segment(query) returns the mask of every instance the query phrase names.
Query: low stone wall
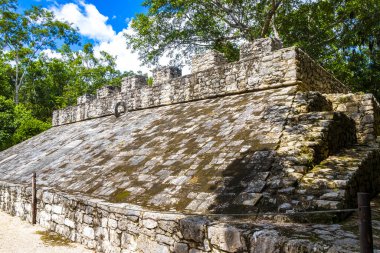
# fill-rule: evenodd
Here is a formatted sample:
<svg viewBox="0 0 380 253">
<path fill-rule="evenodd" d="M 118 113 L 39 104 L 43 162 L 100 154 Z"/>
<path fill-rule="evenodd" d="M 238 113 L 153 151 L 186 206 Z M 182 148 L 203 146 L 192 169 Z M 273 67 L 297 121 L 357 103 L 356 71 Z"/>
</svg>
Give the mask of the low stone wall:
<svg viewBox="0 0 380 253">
<path fill-rule="evenodd" d="M 296 57 L 297 61 L 297 80 L 299 80 L 301 89 L 305 91 L 318 91 L 322 93 L 346 93 L 350 90 L 347 87 L 317 63 L 308 55 L 300 49 L 298 48 L 296 49 L 297 55 Z"/>
<path fill-rule="evenodd" d="M 295 253 L 302 249 L 302 252 L 347 252 L 338 250 L 339 246 L 333 245 L 335 241 L 327 242 L 323 239 L 325 235 L 324 230 L 332 229 L 326 225 L 306 226 L 293 224 L 277 226 L 267 223 L 255 224 L 251 222 L 232 226 L 229 222 L 215 221 L 202 217 L 144 211 L 126 204 L 113 204 L 94 199 L 88 199 L 53 191 L 47 188 L 38 189 L 37 196 L 38 202 L 37 221 L 40 225 L 99 252 L 126 252 L 163 253 L 167 252 L 186 253 L 217 252 L 250 252 L 254 253 L 279 252 Z M 22 219 L 31 221 L 31 188 L 25 186 L 0 182 L 0 209 L 10 214 L 18 216 Z M 312 237 L 315 242 L 304 239 L 308 236 Z M 340 235 L 347 237 L 347 232 L 341 231 Z M 316 228 L 321 234 L 316 233 Z"/>
<path fill-rule="evenodd" d="M 299 49 L 294 47 L 282 49 L 270 44 L 264 46 L 260 44 L 263 48 L 252 46 L 243 50 L 244 56 L 240 61 L 231 63 L 222 62 L 220 54 L 210 52 L 202 56 L 197 56 L 193 62 L 195 73 L 180 78 L 180 70 L 172 67 L 158 68 L 154 73 L 155 78 L 153 86 L 149 86 L 145 77 L 141 76 L 129 77 L 123 80 L 121 92 L 114 92 L 113 87 L 104 87 L 97 95 L 97 100 L 85 95 L 78 99 L 79 105 L 53 112 L 53 126 L 60 125 L 113 114 L 115 104 L 120 101 L 124 101 L 128 111 L 192 101 L 247 92 L 297 85 L 302 91 L 316 91 L 327 93 L 348 92 L 347 88 L 334 77 L 315 62 L 306 54 Z M 249 57 L 249 52 L 257 52 Z M 206 63 L 201 67 L 200 62 Z M 99 97 L 99 93 L 106 94 Z"/>
</svg>

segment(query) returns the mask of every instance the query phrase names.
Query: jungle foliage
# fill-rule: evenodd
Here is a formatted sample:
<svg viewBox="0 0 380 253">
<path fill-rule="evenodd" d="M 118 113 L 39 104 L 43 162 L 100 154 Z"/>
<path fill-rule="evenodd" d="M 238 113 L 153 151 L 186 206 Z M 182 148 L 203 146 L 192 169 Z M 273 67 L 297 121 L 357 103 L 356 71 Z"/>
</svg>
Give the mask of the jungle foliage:
<svg viewBox="0 0 380 253">
<path fill-rule="evenodd" d="M 140 14 L 131 22 L 134 33 L 126 35 L 129 47 L 139 52 L 141 59 L 147 64 L 156 64 L 159 58 L 166 55 L 172 55 L 174 64 L 180 65 L 189 60 L 190 56 L 197 52 L 207 49 L 214 49 L 223 53 L 231 61 L 239 59 L 239 46 L 243 42 L 270 36 L 280 38 L 285 46 L 299 46 L 323 66 L 332 72 L 342 81 L 351 87 L 355 91 L 372 92 L 379 100 L 380 94 L 380 1 L 376 0 L 242 0 L 145 0 L 143 5 L 148 9 L 147 13 Z"/>
<path fill-rule="evenodd" d="M 52 111 L 61 108 L 75 104 L 77 97 L 86 93 L 93 93 L 105 84 L 119 86 L 124 76 L 132 73 L 122 73 L 116 69 L 115 58 L 105 52 L 95 55 L 92 44 L 86 44 L 79 50 L 73 51 L 69 46 L 74 45 L 79 46 L 80 37 L 76 29 L 66 22 L 57 21 L 51 12 L 41 7 L 34 7 L 19 13 L 17 0 L 0 0 L 0 133 L 0 150 L 7 148 L 43 131 L 50 127 Z"/>
</svg>

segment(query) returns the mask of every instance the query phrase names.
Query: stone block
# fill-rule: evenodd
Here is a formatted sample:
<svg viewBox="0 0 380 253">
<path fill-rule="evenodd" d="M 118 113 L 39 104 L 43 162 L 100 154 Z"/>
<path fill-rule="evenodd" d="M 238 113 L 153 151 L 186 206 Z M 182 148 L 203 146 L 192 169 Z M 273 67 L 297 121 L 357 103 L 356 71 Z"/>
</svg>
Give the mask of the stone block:
<svg viewBox="0 0 380 253">
<path fill-rule="evenodd" d="M 51 204 L 53 201 L 54 196 L 53 193 L 52 193 L 45 191 L 42 195 L 42 201 L 47 204 Z"/>
<path fill-rule="evenodd" d="M 138 252 L 149 253 L 168 253 L 170 252 L 169 247 L 165 245 L 159 244 L 152 238 L 150 238 L 144 235 L 140 234 L 136 241 L 137 243 L 137 248 Z"/>
<path fill-rule="evenodd" d="M 88 103 L 92 101 L 96 98 L 94 95 L 89 94 L 85 94 L 83 95 L 78 97 L 77 100 L 77 105 Z"/>
<path fill-rule="evenodd" d="M 120 88 L 119 87 L 109 86 L 104 86 L 96 91 L 97 96 L 96 94 L 97 99 L 107 98 L 108 97 L 112 97 L 116 96 L 117 93 L 120 92 Z"/>
<path fill-rule="evenodd" d="M 174 78 L 181 77 L 182 73 L 182 70 L 180 69 L 181 68 L 168 66 L 169 67 L 160 67 L 153 70 L 153 79 L 154 83 L 162 83 Z"/>
<path fill-rule="evenodd" d="M 108 227 L 112 229 L 116 229 L 118 226 L 118 222 L 114 219 L 109 219 L 108 222 Z"/>
<path fill-rule="evenodd" d="M 121 89 L 121 93 L 124 94 L 129 94 L 133 91 L 137 89 L 140 89 L 147 86 L 147 77 L 142 75 L 135 75 L 133 76 L 127 77 L 123 79 Z"/>
<path fill-rule="evenodd" d="M 231 226 L 221 224 L 217 224 L 219 225 L 212 226 L 208 228 L 208 234 L 212 245 L 222 250 L 229 252 L 241 252 L 247 249 L 243 238 L 240 231 L 236 228 Z"/>
<path fill-rule="evenodd" d="M 58 205 L 52 205 L 52 213 L 58 214 L 62 214 L 63 212 L 63 207 Z"/>
<path fill-rule="evenodd" d="M 188 253 L 189 251 L 189 246 L 187 244 L 181 243 L 175 243 L 174 246 L 174 252 L 177 253 Z"/>
<path fill-rule="evenodd" d="M 258 39 L 252 42 L 253 43 L 248 43 L 241 45 L 240 50 L 240 60 L 249 59 L 247 58 L 256 57 L 263 57 L 270 54 L 274 51 L 282 48 L 282 42 L 276 39 L 272 38 L 261 38 L 263 39 Z M 269 60 L 267 56 L 267 61 L 272 59 L 271 57 Z"/>
<path fill-rule="evenodd" d="M 219 52 L 214 50 L 209 50 L 211 51 L 206 51 L 205 53 L 197 55 L 192 59 L 192 73 L 200 72 L 201 71 L 205 71 L 205 70 L 220 66 L 227 63 L 227 61 L 223 54 Z"/>
<path fill-rule="evenodd" d="M 86 227 L 83 228 L 83 232 L 82 232 L 84 236 L 88 238 L 93 240 L 94 238 L 95 240 L 95 232 L 93 228 L 91 227 L 86 226 Z"/>
<path fill-rule="evenodd" d="M 64 221 L 64 224 L 69 227 L 71 228 L 75 228 L 75 222 L 71 220 L 66 218 Z"/>
<path fill-rule="evenodd" d="M 209 221 L 204 218 L 200 217 L 189 217 L 180 220 L 180 230 L 183 236 L 186 240 L 191 240 L 200 243 L 202 243 L 205 237 L 206 227 Z"/>
<path fill-rule="evenodd" d="M 115 230 L 112 230 L 111 228 L 110 233 L 110 240 L 112 245 L 116 247 L 120 247 L 121 243 L 121 233 L 119 233 Z"/>
<path fill-rule="evenodd" d="M 158 224 L 155 220 L 149 219 L 144 219 L 142 222 L 144 227 L 148 228 L 149 229 L 153 229 L 157 227 L 158 225 Z"/>
<path fill-rule="evenodd" d="M 135 238 L 136 237 L 132 235 L 127 233 L 128 232 L 123 232 L 121 236 L 121 246 L 122 248 L 130 250 L 129 252 L 135 250 L 136 250 L 137 246 Z"/>
</svg>

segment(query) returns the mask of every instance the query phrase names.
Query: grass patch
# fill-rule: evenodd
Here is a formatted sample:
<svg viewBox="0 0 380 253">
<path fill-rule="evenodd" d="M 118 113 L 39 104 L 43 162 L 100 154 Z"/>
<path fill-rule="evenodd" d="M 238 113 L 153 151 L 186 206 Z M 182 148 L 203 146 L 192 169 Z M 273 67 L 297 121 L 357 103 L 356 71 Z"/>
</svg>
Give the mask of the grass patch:
<svg viewBox="0 0 380 253">
<path fill-rule="evenodd" d="M 54 232 L 48 231 L 37 231 L 34 233 L 40 235 L 40 239 L 42 240 L 44 244 L 52 246 L 65 246 L 72 247 L 71 242 L 70 240 Z"/>
<path fill-rule="evenodd" d="M 120 203 L 126 201 L 129 196 L 130 196 L 130 192 L 122 189 L 117 189 L 110 197 L 110 201 L 114 203 Z"/>
</svg>

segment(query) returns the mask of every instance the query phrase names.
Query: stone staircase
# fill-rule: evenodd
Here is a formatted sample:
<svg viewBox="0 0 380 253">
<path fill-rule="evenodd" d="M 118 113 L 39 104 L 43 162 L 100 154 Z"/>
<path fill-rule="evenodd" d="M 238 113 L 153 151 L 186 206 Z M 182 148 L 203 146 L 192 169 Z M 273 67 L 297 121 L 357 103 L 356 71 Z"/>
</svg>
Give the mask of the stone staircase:
<svg viewBox="0 0 380 253">
<path fill-rule="evenodd" d="M 361 135 L 360 131 L 364 128 L 362 123 L 352 119 L 352 114 L 346 113 L 342 110 L 340 112 L 334 111 L 332 102 L 318 92 L 297 93 L 293 103 L 293 113 L 289 116 L 283 131 L 280 143 L 276 151 L 277 160 L 272 168 L 271 174 L 266 181 L 266 187 L 262 189 L 263 200 L 257 205 L 262 212 L 272 210 L 277 206 L 279 212 L 286 212 L 329 209 L 352 208 L 356 206 L 356 195 L 357 191 L 369 192 L 373 194 L 379 191 L 378 182 L 372 180 L 379 177 L 380 173 L 378 169 L 380 164 L 379 149 L 377 145 L 360 145 L 357 140 Z M 358 124 L 362 126 L 358 131 Z"/>
<path fill-rule="evenodd" d="M 380 176 L 379 166 L 380 156 L 379 149 L 362 145 L 356 145 L 352 147 L 343 149 L 336 154 L 330 156 L 318 164 L 301 179 L 297 192 L 305 208 L 306 207 L 318 209 L 331 209 L 354 208 L 356 205 L 356 192 L 367 192 L 373 195 L 379 191 L 380 182 L 372 180 Z"/>
</svg>

